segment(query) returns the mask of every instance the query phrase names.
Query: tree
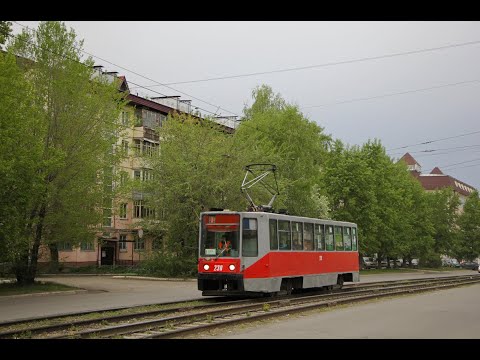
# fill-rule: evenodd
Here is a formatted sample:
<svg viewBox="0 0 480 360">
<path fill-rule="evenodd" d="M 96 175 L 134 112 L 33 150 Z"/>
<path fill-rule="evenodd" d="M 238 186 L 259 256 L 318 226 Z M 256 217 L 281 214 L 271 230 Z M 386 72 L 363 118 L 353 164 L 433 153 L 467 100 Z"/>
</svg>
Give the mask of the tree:
<svg viewBox="0 0 480 360">
<path fill-rule="evenodd" d="M 0 44 L 5 44 L 5 43 L 10 35 L 12 30 L 11 29 L 11 22 L 5 21 L 0 21 Z"/>
<path fill-rule="evenodd" d="M 199 213 L 213 207 L 218 207 L 239 210 L 242 199 L 240 189 L 243 171 L 238 159 L 229 154 L 233 147 L 233 136 L 224 132 L 221 126 L 208 119 L 202 119 L 186 114 L 172 114 L 157 131 L 160 139 L 160 150 L 143 157 L 145 167 L 151 169 L 153 177 L 147 181 L 138 183 L 137 188 L 141 191 L 148 207 L 155 210 L 155 220 L 147 219 L 142 224 L 148 234 L 161 242 L 162 256 L 166 257 L 173 255 L 180 261 L 196 261 Z"/>
<path fill-rule="evenodd" d="M 453 255 L 454 247 L 456 243 L 457 235 L 457 230 L 458 210 L 460 203 L 458 195 L 450 188 L 446 188 L 437 191 L 428 193 L 426 194 L 429 205 L 429 210 L 434 231 L 433 236 L 435 242 L 433 248 L 433 252 L 440 255 Z"/>
<path fill-rule="evenodd" d="M 459 229 L 459 246 L 457 250 L 458 259 L 459 258 L 470 261 L 475 259 L 480 256 L 480 200 L 478 191 L 474 191 L 466 200 L 463 208 L 463 212 L 459 217 L 458 221 Z"/>
<path fill-rule="evenodd" d="M 252 93 L 254 101 L 252 106 L 244 109 L 245 118 L 238 128 L 235 133 L 235 154 L 246 163 L 271 163 L 276 165 L 279 189 L 280 194 L 273 205 L 277 208 L 286 208 L 291 214 L 314 217 L 326 217 L 328 209 L 326 198 L 320 193 L 320 172 L 329 145 L 330 137 L 324 134 L 320 126 L 304 117 L 297 107 L 286 103 L 279 94 L 274 94 L 270 87 L 263 85 L 255 89 Z M 270 199 L 270 194 L 252 189 L 260 204 L 266 204 Z"/>
<path fill-rule="evenodd" d="M 78 245 L 81 240 L 92 241 L 103 216 L 102 209 L 111 202 L 112 192 L 104 190 L 111 189 L 112 179 L 108 177 L 120 154 L 113 151 L 116 138 L 120 133 L 119 113 L 123 103 L 123 96 L 117 89 L 118 84 L 102 77 L 95 77 L 92 58 L 81 61 L 83 41 L 77 41 L 74 30 L 67 30 L 62 22 L 42 22 L 34 34 L 24 31 L 16 37 L 8 47 L 9 52 L 30 60 L 34 64 L 24 70 L 24 76 L 31 89 L 31 105 L 36 116 L 31 120 L 33 137 L 31 145 L 35 162 L 30 164 L 29 171 L 35 175 L 28 206 L 21 223 L 25 224 L 23 240 L 28 243 L 28 251 L 22 251 L 22 255 L 14 259 L 16 276 L 19 283 L 32 283 L 36 275 L 40 244 L 49 244 L 54 261 L 59 259 L 56 244 L 65 241 Z M 14 162 L 17 154 L 11 153 Z"/>
<path fill-rule="evenodd" d="M 11 54 L 0 53 L 0 200 L 0 261 L 16 263 L 26 254 L 28 258 L 29 245 L 28 226 L 29 220 L 28 216 L 31 206 L 35 199 L 35 193 L 39 190 L 40 178 L 36 170 L 36 166 L 41 160 L 42 149 L 36 137 L 40 127 L 37 110 L 33 107 L 32 89 L 18 66 L 16 58 Z"/>
</svg>

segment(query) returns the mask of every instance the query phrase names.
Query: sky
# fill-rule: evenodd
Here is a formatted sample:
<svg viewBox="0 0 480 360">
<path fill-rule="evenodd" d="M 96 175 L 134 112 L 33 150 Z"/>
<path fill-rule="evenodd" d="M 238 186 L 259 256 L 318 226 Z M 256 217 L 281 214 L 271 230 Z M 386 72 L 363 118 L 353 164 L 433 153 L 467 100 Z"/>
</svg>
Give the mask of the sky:
<svg viewBox="0 0 480 360">
<path fill-rule="evenodd" d="M 422 167 L 422 173 L 429 173 L 436 165 L 445 173 L 480 190 L 480 70 L 480 22 L 474 21 L 194 21 L 65 21 L 66 26 L 74 29 L 78 38 L 84 40 L 83 50 L 92 55 L 96 64 L 126 77 L 132 92 L 142 96 L 179 95 L 206 115 L 242 116 L 244 106 L 252 105 L 252 92 L 258 85 L 268 85 L 288 103 L 297 105 L 305 117 L 321 126 L 327 134 L 350 145 L 359 145 L 378 138 L 395 160 L 408 151 Z M 15 34 L 22 30 L 22 25 L 35 29 L 39 22 L 16 20 L 12 25 Z M 148 91 L 135 85 L 150 87 Z"/>
</svg>

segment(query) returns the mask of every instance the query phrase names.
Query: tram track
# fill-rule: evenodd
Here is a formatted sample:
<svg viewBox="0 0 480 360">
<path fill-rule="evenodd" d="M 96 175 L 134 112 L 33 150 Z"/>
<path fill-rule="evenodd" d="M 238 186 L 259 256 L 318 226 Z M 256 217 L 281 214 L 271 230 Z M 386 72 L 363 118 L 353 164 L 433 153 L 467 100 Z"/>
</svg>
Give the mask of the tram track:
<svg viewBox="0 0 480 360">
<path fill-rule="evenodd" d="M 216 298 L 195 302 L 174 302 L 131 313 L 120 313 L 100 311 L 76 314 L 79 318 L 75 320 L 64 316 L 45 318 L 52 323 L 37 325 L 38 319 L 29 321 L 12 322 L 0 324 L 0 338 L 110 338 L 168 338 L 188 336 L 221 327 L 260 320 L 313 309 L 357 302 L 388 296 L 394 296 L 470 284 L 480 281 L 480 275 L 428 278 L 346 285 L 343 289 L 331 292 L 312 292 L 308 294 L 297 294 L 292 296 L 236 300 L 232 301 L 224 298 Z M 126 311 L 140 307 L 119 309 Z M 83 316 L 95 316 L 95 318 L 80 318 Z"/>
</svg>

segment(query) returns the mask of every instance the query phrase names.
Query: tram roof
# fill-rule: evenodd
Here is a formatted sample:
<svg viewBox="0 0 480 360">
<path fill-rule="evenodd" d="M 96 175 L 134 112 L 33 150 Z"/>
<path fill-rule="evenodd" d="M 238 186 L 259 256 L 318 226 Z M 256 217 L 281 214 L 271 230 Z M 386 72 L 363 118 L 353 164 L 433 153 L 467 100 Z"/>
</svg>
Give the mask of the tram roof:
<svg viewBox="0 0 480 360">
<path fill-rule="evenodd" d="M 260 214 L 267 215 L 271 218 L 286 220 L 299 221 L 304 221 L 302 222 L 311 221 L 317 222 L 319 221 L 326 224 L 351 225 L 357 226 L 357 224 L 352 222 L 345 221 L 341 221 L 332 219 L 314 218 L 285 214 L 270 212 L 254 211 L 256 212 L 223 210 L 224 211 L 215 210 L 217 211 L 209 211 L 201 212 L 201 216 L 203 214 L 239 214 L 245 216 L 257 216 Z"/>
</svg>

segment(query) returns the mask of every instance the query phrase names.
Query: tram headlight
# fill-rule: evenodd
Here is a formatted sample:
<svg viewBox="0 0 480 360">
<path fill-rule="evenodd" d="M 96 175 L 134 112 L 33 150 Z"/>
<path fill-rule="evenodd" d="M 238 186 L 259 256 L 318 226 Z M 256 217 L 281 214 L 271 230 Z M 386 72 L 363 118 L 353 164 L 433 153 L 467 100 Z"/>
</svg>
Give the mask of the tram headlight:
<svg viewBox="0 0 480 360">
<path fill-rule="evenodd" d="M 204 268 L 205 271 L 208 271 L 210 267 L 208 264 L 204 264 L 203 268 Z"/>
<path fill-rule="evenodd" d="M 234 271 L 235 269 L 235 265 L 232 264 L 230 265 L 229 266 L 230 271 Z"/>
</svg>

